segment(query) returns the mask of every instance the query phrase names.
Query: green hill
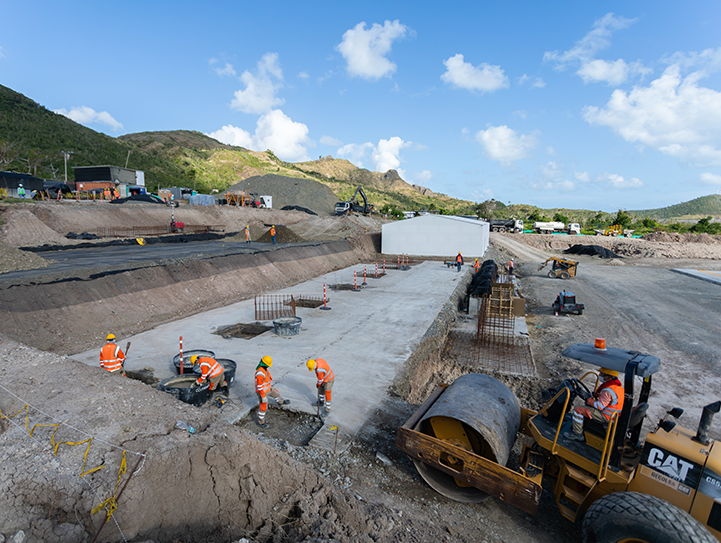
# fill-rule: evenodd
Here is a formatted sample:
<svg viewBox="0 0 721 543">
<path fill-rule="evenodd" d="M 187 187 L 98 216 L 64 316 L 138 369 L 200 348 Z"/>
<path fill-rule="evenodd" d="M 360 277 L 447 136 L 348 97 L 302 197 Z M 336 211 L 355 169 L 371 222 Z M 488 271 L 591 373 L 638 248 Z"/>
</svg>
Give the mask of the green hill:
<svg viewBox="0 0 721 543">
<path fill-rule="evenodd" d="M 700 197 L 690 201 L 663 208 L 644 210 L 629 210 L 628 213 L 640 217 L 647 217 L 655 219 L 701 219 L 709 216 L 716 217 L 721 217 L 721 195 L 715 194 L 707 196 Z"/>
<path fill-rule="evenodd" d="M 379 210 L 384 204 L 404 210 L 443 209 L 455 213 L 471 213 L 473 203 L 430 192 L 421 187 L 415 188 L 404 181 L 393 171 L 381 173 L 358 168 L 348 161 L 327 157 L 304 163 L 287 163 L 277 158 L 271 150 L 258 152 L 223 144 L 199 132 L 189 131 L 148 132 L 125 135 L 115 138 L 94 131 L 51 111 L 11 89 L 0 85 L 0 169 L 30 173 L 46 179 L 64 179 L 63 151 L 73 151 L 68 166 L 68 180 L 75 178 L 71 167 L 108 164 L 143 170 L 148 188 L 153 192 L 163 186 L 190 186 L 201 192 L 222 191 L 240 180 L 259 175 L 273 174 L 287 177 L 315 179 L 329 186 L 340 199 L 348 199 L 361 184 L 371 203 Z"/>
</svg>

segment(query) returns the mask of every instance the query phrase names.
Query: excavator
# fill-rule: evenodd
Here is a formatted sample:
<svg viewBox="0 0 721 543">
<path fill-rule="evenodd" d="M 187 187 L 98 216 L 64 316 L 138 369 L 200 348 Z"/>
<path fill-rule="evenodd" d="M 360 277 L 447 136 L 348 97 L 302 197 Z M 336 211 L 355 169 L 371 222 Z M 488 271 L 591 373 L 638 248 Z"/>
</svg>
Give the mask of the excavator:
<svg viewBox="0 0 721 543">
<path fill-rule="evenodd" d="M 362 186 L 358 186 L 352 197 L 347 201 L 342 201 L 335 204 L 335 215 L 343 215 L 354 212 L 358 213 L 369 214 L 373 212 L 374 210 L 373 206 L 368 203 L 368 200 L 363 190 Z M 359 193 L 363 200 L 363 205 L 360 204 L 357 198 Z"/>
<path fill-rule="evenodd" d="M 542 394 L 540 411 L 521 407 L 511 389 L 490 375 L 475 373 L 463 375 L 449 385 L 442 383 L 397 432 L 396 446 L 410 456 L 423 479 L 435 490 L 451 500 L 475 504 L 493 496 L 531 515 L 538 511 L 544 481 L 563 517 L 571 521 L 582 520 L 583 543 L 613 543 L 630 542 L 653 543 L 711 543 L 721 541 L 721 445 L 709 437 L 713 416 L 721 410 L 721 400 L 704 407 L 696 432 L 679 426 L 674 420 L 682 416 L 683 408 L 670 409 L 642 440 L 642 429 L 647 413 L 653 375 L 660 371 L 660 359 L 653 355 L 607 346 L 602 338 L 592 343 L 575 343 L 562 352 L 565 357 L 617 372 L 625 390 L 622 409 L 612 414 L 605 425 L 586 418 L 582 441 L 566 437 L 571 430 L 574 398 L 589 399 L 602 382 L 595 371 L 589 371 L 579 379 L 570 377 Z M 506 466 L 519 433 L 522 437 L 522 448 L 516 470 Z M 640 381 L 640 390 L 633 389 Z"/>
</svg>

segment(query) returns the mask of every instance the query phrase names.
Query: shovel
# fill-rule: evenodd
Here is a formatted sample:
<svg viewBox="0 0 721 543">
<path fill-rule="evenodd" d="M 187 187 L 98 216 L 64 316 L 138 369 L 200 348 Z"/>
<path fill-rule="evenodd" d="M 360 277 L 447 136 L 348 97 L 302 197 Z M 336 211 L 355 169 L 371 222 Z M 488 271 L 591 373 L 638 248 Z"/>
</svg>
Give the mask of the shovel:
<svg viewBox="0 0 721 543">
<path fill-rule="evenodd" d="M 126 357 L 122 364 L 122 374 L 123 376 L 127 376 L 124 368 L 125 360 L 127 360 L 127 356 L 131 345 L 131 343 L 129 340 L 126 345 L 125 354 Z"/>
</svg>

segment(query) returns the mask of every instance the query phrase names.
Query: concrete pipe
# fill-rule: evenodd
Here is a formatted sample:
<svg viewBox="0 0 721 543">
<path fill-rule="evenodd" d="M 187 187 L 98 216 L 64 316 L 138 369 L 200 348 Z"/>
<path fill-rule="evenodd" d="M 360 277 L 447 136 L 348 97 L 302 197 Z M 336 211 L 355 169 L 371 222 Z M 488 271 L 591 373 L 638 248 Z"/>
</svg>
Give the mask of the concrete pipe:
<svg viewBox="0 0 721 543">
<path fill-rule="evenodd" d="M 448 387 L 414 428 L 415 430 L 472 451 L 478 455 L 505 466 L 509 457 L 520 424 L 521 412 L 517 399 L 508 387 L 493 377 L 482 374 L 467 374 L 457 379 Z M 453 500 L 466 503 L 477 503 L 489 498 L 487 494 L 425 463 L 414 459 L 415 466 L 422 477 L 434 490 Z M 451 456 L 449 462 L 454 462 Z"/>
</svg>

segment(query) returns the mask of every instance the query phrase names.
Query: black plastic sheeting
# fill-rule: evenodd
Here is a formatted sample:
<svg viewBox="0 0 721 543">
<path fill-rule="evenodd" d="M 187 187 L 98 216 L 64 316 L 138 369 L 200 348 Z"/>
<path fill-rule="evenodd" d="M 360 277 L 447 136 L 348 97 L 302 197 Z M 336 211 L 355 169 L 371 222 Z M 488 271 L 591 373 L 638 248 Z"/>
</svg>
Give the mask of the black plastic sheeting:
<svg viewBox="0 0 721 543">
<path fill-rule="evenodd" d="M 201 241 L 210 241 L 222 239 L 236 235 L 238 232 L 221 234 L 208 233 L 198 234 L 190 234 L 144 237 L 145 245 L 176 243 L 183 243 Z M 120 239 L 107 242 L 99 243 L 84 243 L 73 245 L 46 245 L 34 247 L 18 247 L 22 250 L 36 253 L 49 251 L 70 250 L 80 248 L 91 248 L 116 246 L 137 245 L 136 239 Z"/>
<path fill-rule="evenodd" d="M 623 258 L 623 257 L 606 248 L 596 245 L 585 245 L 575 244 L 563 252 L 566 254 L 575 254 L 597 256 L 601 258 Z"/>
<path fill-rule="evenodd" d="M 138 194 L 123 198 L 116 199 L 110 201 L 111 204 L 138 203 L 152 203 L 165 205 L 164 201 L 158 197 L 152 195 L 144 194 Z"/>
<path fill-rule="evenodd" d="M 468 288 L 467 294 L 470 296 L 480 296 L 483 294 L 490 294 L 492 286 L 497 276 L 497 264 L 492 260 L 487 260 L 482 263 L 480 270 L 474 274 L 471 282 Z"/>
<path fill-rule="evenodd" d="M 101 236 L 100 236 L 86 232 L 80 233 L 82 234 L 77 234 L 73 232 L 69 232 L 65 237 L 68 239 L 73 239 L 90 240 L 101 239 Z"/>
<path fill-rule="evenodd" d="M 307 208 L 301 206 L 293 205 L 287 205 L 283 207 L 282 206 L 281 210 L 295 210 L 304 212 L 311 215 L 317 216 L 318 214 L 315 212 Z"/>
</svg>

